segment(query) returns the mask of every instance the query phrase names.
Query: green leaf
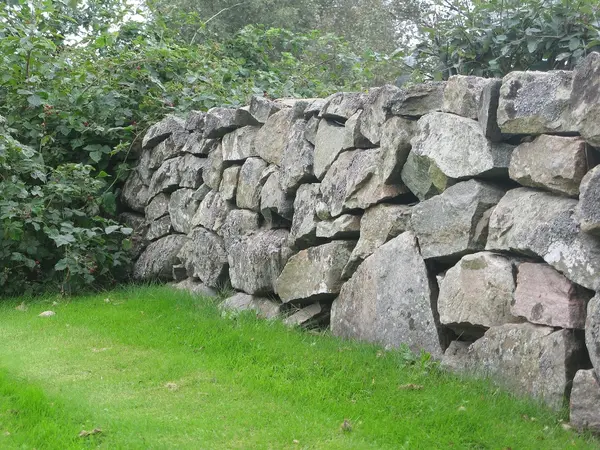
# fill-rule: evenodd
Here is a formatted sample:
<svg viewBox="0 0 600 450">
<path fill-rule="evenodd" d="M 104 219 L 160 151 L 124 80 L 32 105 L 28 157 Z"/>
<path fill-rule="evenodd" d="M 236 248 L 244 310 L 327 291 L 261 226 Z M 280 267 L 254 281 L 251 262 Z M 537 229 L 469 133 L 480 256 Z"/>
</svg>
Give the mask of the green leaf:
<svg viewBox="0 0 600 450">
<path fill-rule="evenodd" d="M 40 106 L 42 104 L 42 100 L 40 96 L 36 94 L 30 95 L 27 99 L 28 102 L 31 106 L 36 107 Z"/>
<path fill-rule="evenodd" d="M 90 158 L 96 163 L 100 162 L 102 158 L 103 153 L 101 151 L 97 150 L 90 153 Z"/>
<path fill-rule="evenodd" d="M 62 271 L 66 269 L 68 266 L 67 260 L 64 258 L 60 260 L 55 264 L 54 269 L 58 271 Z"/>
<path fill-rule="evenodd" d="M 110 234 L 120 229 L 122 227 L 119 225 L 112 225 L 105 228 L 105 233 L 109 235 Z"/>
</svg>

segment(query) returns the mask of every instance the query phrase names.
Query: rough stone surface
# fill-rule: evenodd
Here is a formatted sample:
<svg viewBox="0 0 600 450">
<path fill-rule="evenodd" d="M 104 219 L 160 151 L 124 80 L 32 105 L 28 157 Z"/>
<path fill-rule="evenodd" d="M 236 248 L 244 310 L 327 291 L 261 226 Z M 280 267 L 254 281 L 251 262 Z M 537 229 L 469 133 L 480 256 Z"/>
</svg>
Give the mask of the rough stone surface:
<svg viewBox="0 0 600 450">
<path fill-rule="evenodd" d="M 500 93 L 500 89 L 503 81 L 498 79 L 493 79 L 493 81 L 485 85 L 481 94 L 477 117 L 478 122 L 484 135 L 493 142 L 500 142 L 502 139 L 502 135 L 499 125 L 498 127 L 497 115 Z"/>
<path fill-rule="evenodd" d="M 342 276 L 345 279 L 349 278 L 355 271 L 362 261 L 372 254 L 375 250 L 389 240 L 409 230 L 412 211 L 411 207 L 404 205 L 398 205 L 380 204 L 367 209 L 361 219 L 360 224 L 360 237 L 356 246 L 353 251 L 349 260 L 343 271 Z"/>
<path fill-rule="evenodd" d="M 162 217 L 168 214 L 168 208 L 170 196 L 166 194 L 157 194 L 148 204 L 145 209 L 145 216 L 148 221 L 153 221 Z"/>
<path fill-rule="evenodd" d="M 119 222 L 132 229 L 133 233 L 130 237 L 132 244 L 130 251 L 130 253 L 132 260 L 136 260 L 149 243 L 146 239 L 146 235 L 148 228 L 148 224 L 144 216 L 140 214 L 129 212 L 125 212 L 118 215 Z"/>
<path fill-rule="evenodd" d="M 212 191 L 206 194 L 192 220 L 192 227 L 202 226 L 215 232 L 219 232 L 225 221 L 228 214 L 233 208 L 233 206 L 223 198 L 219 192 Z"/>
<path fill-rule="evenodd" d="M 321 190 L 323 201 L 327 206 L 330 217 L 336 217 L 345 212 L 355 209 L 365 209 L 372 205 L 408 192 L 405 186 L 401 184 L 385 184 L 383 180 L 383 165 L 384 155 L 380 148 L 348 151 L 341 154 L 328 171 L 321 184 Z"/>
<path fill-rule="evenodd" d="M 154 241 L 170 234 L 173 230 L 170 217 L 166 215 L 154 221 L 150 222 L 148 230 L 146 234 L 146 239 L 149 241 Z"/>
<path fill-rule="evenodd" d="M 471 342 L 461 341 L 452 341 L 444 353 L 441 362 L 441 367 L 449 371 L 458 372 L 462 371 L 466 368 L 464 366 L 467 358 L 468 350 Z"/>
<path fill-rule="evenodd" d="M 316 236 L 320 238 L 335 239 L 358 239 L 361 228 L 361 216 L 346 214 L 332 220 L 318 222 L 317 225 Z"/>
<path fill-rule="evenodd" d="M 585 59 L 574 71 L 573 83 L 570 101 L 572 108 L 573 119 L 576 127 L 582 137 L 595 147 L 600 147 L 600 53 L 596 52 L 592 52 Z"/>
<path fill-rule="evenodd" d="M 266 220 L 271 223 L 279 223 L 279 217 L 291 221 L 293 214 L 293 197 L 287 196 L 281 187 L 280 178 L 280 170 L 274 170 L 267 179 L 262 188 L 260 202 L 260 209 L 261 213 Z"/>
<path fill-rule="evenodd" d="M 263 175 L 268 166 L 266 162 L 259 158 L 248 158 L 243 164 L 239 174 L 236 198 L 236 203 L 239 208 L 244 208 L 256 211 L 260 211 L 260 195 L 263 184 L 266 180 Z"/>
<path fill-rule="evenodd" d="M 285 108 L 269 117 L 263 126 L 258 132 L 255 139 L 255 152 L 266 162 L 280 166 L 284 151 L 288 141 L 288 136 L 291 130 L 296 117 L 293 108 Z"/>
<path fill-rule="evenodd" d="M 181 248 L 187 240 L 187 237 L 183 235 L 169 235 L 150 244 L 137 260 L 134 266 L 133 273 L 134 278 L 140 280 L 152 280 L 156 279 L 165 280 L 171 280 L 173 265 L 178 264 L 179 260 L 177 256 Z"/>
<path fill-rule="evenodd" d="M 492 213 L 489 223 L 488 250 L 509 251 L 542 257 L 546 262 L 565 275 L 572 281 L 589 289 L 600 290 L 600 240 L 593 236 L 579 232 L 578 225 L 574 218 L 574 211 L 577 201 L 572 199 L 526 188 L 518 188 L 509 191 L 498 204 Z"/>
<path fill-rule="evenodd" d="M 188 240 L 182 247 L 178 256 L 185 266 L 189 277 L 199 278 L 205 284 L 210 287 L 220 287 L 227 277 L 228 262 L 227 253 L 222 238 L 216 234 L 203 228 L 195 228 L 188 236 Z"/>
<path fill-rule="evenodd" d="M 173 287 L 177 289 L 186 291 L 193 295 L 203 297 L 215 297 L 218 295 L 216 291 L 199 281 L 195 280 L 191 278 L 188 278 L 180 282 L 173 284 Z"/>
<path fill-rule="evenodd" d="M 488 327 L 523 321 L 511 314 L 511 304 L 515 287 L 515 281 L 513 273 L 516 267 L 514 261 L 503 256 L 487 252 L 482 252 L 465 256 L 453 267 L 447 271 L 439 287 L 438 309 L 440 316 L 440 322 L 448 326 L 458 334 L 468 333 L 472 327 Z"/>
<path fill-rule="evenodd" d="M 479 109 L 482 93 L 487 86 L 495 83 L 500 80 L 473 76 L 455 75 L 449 78 L 446 84 L 442 107 L 442 111 L 455 114 L 464 117 L 474 119 L 478 118 Z"/>
<path fill-rule="evenodd" d="M 427 82 L 403 88 L 389 101 L 387 106 L 394 115 L 413 117 L 419 117 L 432 112 L 441 111 L 443 103 L 446 82 Z"/>
<path fill-rule="evenodd" d="M 314 174 L 321 181 L 326 173 L 338 156 L 343 151 L 344 137 L 346 128 L 334 122 L 326 120 L 320 120 L 316 136 L 314 152 Z"/>
<path fill-rule="evenodd" d="M 587 313 L 585 327 L 585 340 L 590 359 L 597 377 L 600 377 L 600 294 L 596 294 L 588 303 L 587 308 Z"/>
<path fill-rule="evenodd" d="M 320 183 L 302 185 L 298 190 L 294 202 L 294 213 L 289 238 L 289 247 L 301 249 L 317 244 L 316 232 L 318 220 L 316 213 L 316 206 L 320 197 Z"/>
<path fill-rule="evenodd" d="M 135 170 L 140 178 L 142 183 L 147 186 L 149 185 L 152 177 L 155 171 L 155 169 L 151 167 L 152 163 L 152 155 L 153 149 L 142 151 L 137 165 Z"/>
<path fill-rule="evenodd" d="M 235 130 L 225 135 L 222 141 L 222 147 L 223 161 L 236 162 L 243 161 L 249 157 L 258 156 L 258 153 L 255 147 L 255 140 L 260 128 L 255 126 L 247 126 Z"/>
<path fill-rule="evenodd" d="M 576 210 L 576 214 L 577 220 L 581 227 L 582 231 L 593 234 L 600 235 L 600 166 L 596 166 L 585 175 L 579 188 L 580 195 Z"/>
<path fill-rule="evenodd" d="M 579 186 L 583 177 L 587 171 L 586 142 L 578 137 L 569 137 L 541 135 L 532 142 L 523 143 L 516 148 L 512 155 L 509 168 L 509 177 L 524 186 L 536 187 L 571 196 L 577 196 L 579 192 Z"/>
<path fill-rule="evenodd" d="M 185 122 L 181 119 L 172 115 L 168 115 L 161 121 L 150 127 L 143 138 L 142 145 L 142 149 L 148 149 L 154 147 L 171 135 L 173 132 L 185 130 L 184 129 Z"/>
<path fill-rule="evenodd" d="M 286 245 L 289 232 L 282 229 L 261 231 L 254 234 L 245 236 L 233 242 L 229 250 L 230 279 L 233 287 L 252 295 L 273 293 L 276 281 L 291 254 L 290 250 Z"/>
<path fill-rule="evenodd" d="M 518 267 L 517 286 L 514 295 L 514 303 L 511 308 L 513 315 L 525 317 L 529 322 L 548 326 L 575 329 L 583 329 L 585 325 L 587 303 L 594 294 L 574 284 L 564 276 L 548 265 L 541 263 L 523 263 Z"/>
<path fill-rule="evenodd" d="M 307 125 L 305 120 L 298 120 L 294 122 L 288 138 L 288 141 L 284 149 L 280 171 L 281 174 L 280 179 L 281 187 L 285 193 L 292 193 L 296 191 L 300 185 L 315 180 L 313 171 L 314 157 L 314 147 L 305 137 Z"/>
<path fill-rule="evenodd" d="M 560 409 L 568 392 L 569 385 L 582 360 L 584 348 L 577 336 L 572 330 L 562 330 L 556 331 L 552 328 L 526 323 L 521 324 L 508 324 L 490 328 L 481 339 L 474 342 L 463 356 L 461 366 L 462 370 L 491 377 L 506 387 L 521 395 L 526 394 L 540 399 L 554 409 Z"/>
<path fill-rule="evenodd" d="M 305 328 L 311 328 L 326 324 L 330 314 L 330 308 L 320 303 L 314 303 L 303 308 L 285 319 L 284 324 L 288 326 L 299 326 Z"/>
<path fill-rule="evenodd" d="M 579 370 L 576 374 L 573 383 L 570 399 L 570 421 L 571 425 L 580 430 L 587 430 L 596 433 L 600 433 L 600 385 L 596 376 L 593 370 Z"/>
<path fill-rule="evenodd" d="M 248 110 L 243 108 L 236 109 L 230 108 L 216 107 L 210 109 L 206 114 L 205 118 L 204 137 L 206 139 L 213 139 L 222 137 L 226 134 L 236 129 L 249 125 L 257 125 L 258 123 L 252 116 Z"/>
<path fill-rule="evenodd" d="M 425 350 L 435 357 L 441 356 L 442 348 L 438 334 L 438 325 L 431 308 L 435 306 L 435 293 L 430 282 L 425 264 L 420 254 L 415 236 L 411 232 L 406 232 L 383 245 L 362 263 L 349 281 L 344 284 L 338 297 L 333 303 L 331 315 L 331 328 L 334 335 L 349 338 L 381 343 L 387 347 L 397 347 L 404 343 L 413 351 Z"/>
<path fill-rule="evenodd" d="M 318 115 L 327 101 L 326 99 L 322 99 L 318 98 L 320 99 L 313 99 L 313 101 L 308 104 L 304 111 L 304 117 L 305 119 L 309 119 Z"/>
<path fill-rule="evenodd" d="M 304 136 L 306 140 L 314 146 L 316 141 L 316 136 L 320 120 L 317 116 L 312 116 L 306 123 L 305 133 Z"/>
<path fill-rule="evenodd" d="M 321 110 L 319 115 L 324 118 L 344 122 L 347 120 L 359 110 L 363 108 L 365 95 L 361 93 L 347 92 L 333 94 L 327 98 L 325 103 Z"/>
<path fill-rule="evenodd" d="M 180 189 L 172 193 L 169 200 L 168 209 L 173 228 L 176 232 L 186 234 L 190 232 L 192 228 L 192 220 L 202 201 L 210 190 L 206 185 L 202 185 L 199 189 Z"/>
<path fill-rule="evenodd" d="M 184 126 L 187 131 L 194 132 L 198 132 L 202 134 L 204 130 L 205 118 L 205 114 L 204 112 L 192 110 L 189 114 Z"/>
<path fill-rule="evenodd" d="M 236 194 L 237 190 L 237 185 L 241 166 L 231 166 L 224 170 L 223 173 L 219 191 L 223 199 L 229 201 L 235 201 Z"/>
<path fill-rule="evenodd" d="M 210 149 L 210 146 L 206 145 L 207 140 L 203 139 L 201 132 L 197 131 L 190 134 L 187 138 L 181 150 L 182 153 L 188 153 L 193 154 L 199 156 L 203 156 L 207 155 Z"/>
<path fill-rule="evenodd" d="M 361 109 L 347 120 L 344 126 L 344 139 L 342 145 L 342 150 L 345 150 L 357 148 L 371 148 L 375 146 L 362 134 L 360 128 L 361 118 L 364 112 Z"/>
<path fill-rule="evenodd" d="M 172 277 L 175 282 L 178 282 L 186 280 L 188 278 L 187 271 L 184 264 L 177 264 L 173 266 L 172 273 Z"/>
<path fill-rule="evenodd" d="M 371 144 L 368 147 L 380 145 L 383 124 L 388 120 L 391 114 L 389 110 L 388 105 L 392 98 L 400 92 L 399 88 L 393 85 L 388 84 L 381 87 L 370 90 L 364 102 L 364 109 L 359 120 L 359 130 L 361 135 Z"/>
<path fill-rule="evenodd" d="M 409 155 L 411 148 L 411 139 L 413 138 L 417 128 L 417 121 L 408 119 L 401 117 L 392 117 L 382 126 L 381 137 L 381 148 L 384 154 L 384 158 L 382 170 L 382 179 L 387 184 L 396 184 L 401 182 L 401 175 L 402 169 Z"/>
<path fill-rule="evenodd" d="M 156 169 L 160 167 L 163 162 L 167 160 L 183 154 L 185 146 L 190 136 L 188 132 L 184 130 L 180 130 L 174 132 L 150 151 L 150 158 L 149 165 L 151 169 Z"/>
<path fill-rule="evenodd" d="M 498 123 L 503 133 L 520 134 L 531 134 L 576 132 L 577 128 L 573 122 L 570 105 L 571 87 L 573 76 L 572 72 L 564 71 L 538 72 L 529 71 L 525 72 L 511 72 L 503 78 L 500 94 L 498 113 Z"/>
<path fill-rule="evenodd" d="M 500 201 L 505 191 L 489 183 L 476 180 L 470 180 L 453 185 L 442 194 L 420 203 L 414 206 L 411 221 L 412 229 L 418 237 L 422 255 L 425 259 L 434 258 L 444 260 L 452 260 L 462 256 L 467 253 L 485 249 L 490 209 Z"/>
<path fill-rule="evenodd" d="M 230 211 L 220 231 L 221 236 L 223 237 L 226 249 L 228 250 L 233 242 L 241 237 L 242 237 L 257 231 L 260 227 L 260 215 L 256 212 L 244 209 L 235 209 Z"/>
<path fill-rule="evenodd" d="M 300 251 L 289 259 L 276 283 L 276 292 L 284 303 L 291 302 L 305 302 L 336 297 L 342 286 L 341 273 L 355 245 L 355 241 L 335 241 L 330 243 Z"/>
<path fill-rule="evenodd" d="M 149 198 L 149 192 L 148 187 L 143 184 L 141 179 L 137 172 L 138 171 L 133 171 L 129 176 L 123 188 L 121 195 L 121 200 L 124 205 L 133 210 L 143 213 Z"/>
<path fill-rule="evenodd" d="M 281 106 L 267 98 L 263 96 L 255 95 L 251 97 L 249 112 L 253 116 L 255 120 L 262 124 L 264 124 L 270 116 L 277 112 L 281 110 Z"/>
<path fill-rule="evenodd" d="M 172 192 L 180 187 L 196 189 L 202 184 L 203 178 L 203 171 L 206 166 L 206 159 L 187 154 L 187 155 L 170 159 L 165 162 L 153 175 L 149 188 L 149 198 L 153 198 L 156 195 L 162 192 L 168 193 Z"/>
<path fill-rule="evenodd" d="M 473 120 L 446 113 L 431 113 L 421 118 L 418 122 L 418 131 L 412 141 L 412 153 L 414 157 L 410 164 L 405 164 L 402 174 L 402 178 L 404 182 L 414 194 L 422 200 L 442 191 L 441 187 L 448 187 L 447 179 L 455 180 L 474 176 L 491 178 L 505 176 L 509 165 L 513 146 L 506 144 L 493 143 L 484 136 L 477 122 Z M 423 182 L 418 180 L 431 180 L 430 184 L 436 187 L 437 192 L 429 190 L 424 193 L 420 186 Z M 422 167 L 428 167 L 427 171 L 417 169 Z"/>
<path fill-rule="evenodd" d="M 221 144 L 216 145 L 208 155 L 206 166 L 203 177 L 205 184 L 213 190 L 218 190 L 220 186 L 221 181 L 224 168 L 223 157 L 223 149 Z"/>
<path fill-rule="evenodd" d="M 219 306 L 220 309 L 225 311 L 229 314 L 236 314 L 245 311 L 253 311 L 258 317 L 269 320 L 279 318 L 281 314 L 281 304 L 267 298 L 254 296 L 239 292 L 223 301 Z"/>
</svg>

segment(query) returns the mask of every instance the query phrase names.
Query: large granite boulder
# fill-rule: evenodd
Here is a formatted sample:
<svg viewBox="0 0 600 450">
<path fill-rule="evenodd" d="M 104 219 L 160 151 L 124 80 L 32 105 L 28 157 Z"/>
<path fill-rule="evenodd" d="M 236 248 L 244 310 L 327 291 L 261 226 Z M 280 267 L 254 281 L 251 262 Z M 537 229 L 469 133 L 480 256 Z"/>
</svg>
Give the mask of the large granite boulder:
<svg viewBox="0 0 600 450">
<path fill-rule="evenodd" d="M 358 239 L 361 227 L 360 223 L 361 221 L 361 216 L 346 214 L 333 219 L 321 221 L 317 223 L 316 237 L 320 238 L 336 240 L 343 239 Z"/>
<path fill-rule="evenodd" d="M 434 259 L 453 261 L 468 253 L 485 249 L 489 219 L 491 211 L 504 195 L 504 190 L 492 184 L 476 180 L 470 180 L 453 185 L 443 193 L 430 199 L 419 203 L 413 207 L 411 222 L 412 229 L 418 238 L 422 255 L 425 259 L 436 258 Z"/>
<path fill-rule="evenodd" d="M 188 132 L 184 130 L 174 132 L 152 149 L 147 151 L 150 155 L 149 165 L 151 169 L 156 169 L 160 167 L 164 161 L 182 155 L 186 144 L 190 136 Z"/>
<path fill-rule="evenodd" d="M 219 303 L 219 308 L 230 316 L 247 311 L 252 311 L 259 318 L 270 320 L 278 318 L 281 316 L 281 304 L 267 298 L 250 295 L 242 292 L 239 292 Z"/>
<path fill-rule="evenodd" d="M 178 253 L 187 240 L 187 237 L 183 235 L 169 235 L 150 244 L 140 256 L 135 263 L 133 271 L 133 277 L 138 280 L 168 280 L 172 279 L 172 272 L 173 266 L 179 263 Z"/>
<path fill-rule="evenodd" d="M 291 302 L 298 302 L 303 303 L 334 298 L 339 292 L 342 285 L 341 273 L 356 243 L 355 241 L 344 241 L 340 240 L 301 251 L 290 258 L 284 268 L 276 283 L 276 292 L 284 303 Z"/>
<path fill-rule="evenodd" d="M 132 171 L 128 177 L 121 193 L 121 202 L 131 210 L 143 213 L 148 202 L 149 198 L 149 192 L 148 187 L 144 185 L 137 171 Z"/>
<path fill-rule="evenodd" d="M 406 163 L 402 171 L 402 179 L 409 189 L 422 200 L 440 192 L 439 187 L 451 185 L 445 179 L 455 180 L 471 177 L 485 177 L 490 178 L 506 176 L 513 146 L 489 141 L 482 132 L 477 122 L 473 120 L 446 113 L 431 113 L 418 120 L 418 130 L 411 142 L 413 158 Z M 424 192 L 422 179 L 439 188 Z M 437 181 L 438 176 L 444 178 L 444 182 Z"/>
<path fill-rule="evenodd" d="M 153 221 L 158 219 L 168 214 L 168 207 L 170 199 L 170 195 L 161 193 L 156 196 L 146 205 L 145 212 L 145 216 L 148 221 Z"/>
<path fill-rule="evenodd" d="M 585 327 L 585 340 L 590 359 L 595 370 L 596 376 L 600 378 L 600 294 L 596 294 L 588 303 L 587 308 L 587 313 Z"/>
<path fill-rule="evenodd" d="M 271 224 L 279 224 L 282 218 L 288 221 L 292 221 L 294 198 L 287 195 L 281 187 L 280 181 L 281 177 L 280 171 L 275 169 L 266 180 L 261 190 L 260 205 L 260 211 L 264 218 Z"/>
<path fill-rule="evenodd" d="M 213 190 L 219 190 L 224 169 L 223 150 L 222 144 L 218 144 L 209 152 L 203 176 L 204 183 Z"/>
<path fill-rule="evenodd" d="M 218 296 L 218 293 L 214 289 L 207 286 L 200 281 L 196 280 L 192 278 L 187 278 L 183 280 L 172 284 L 171 286 L 177 290 L 184 291 L 191 295 L 195 297 L 210 298 Z"/>
<path fill-rule="evenodd" d="M 226 201 L 219 192 L 209 191 L 202 200 L 196 213 L 192 219 L 192 226 L 194 227 L 201 226 L 218 233 L 223 225 L 229 212 L 233 209 L 233 205 Z"/>
<path fill-rule="evenodd" d="M 360 237 L 356 246 L 353 250 L 348 262 L 343 270 L 342 276 L 345 280 L 351 276 L 362 262 L 378 248 L 389 240 L 409 230 L 412 211 L 411 207 L 404 205 L 381 204 L 369 208 L 365 212 L 360 221 Z"/>
<path fill-rule="evenodd" d="M 596 166 L 585 175 L 579 187 L 580 196 L 576 209 L 576 218 L 580 226 L 582 231 L 600 236 L 600 166 Z"/>
<path fill-rule="evenodd" d="M 526 394 L 542 400 L 549 406 L 557 410 L 562 407 L 569 392 L 571 381 L 584 360 L 585 350 L 581 341 L 573 330 L 558 330 L 548 327 L 525 323 L 521 324 L 507 324 L 490 328 L 483 337 L 469 346 L 460 348 L 453 357 L 455 361 L 454 366 L 464 372 L 488 376 L 507 388 L 521 395 Z"/>
<path fill-rule="evenodd" d="M 503 78 L 500 95 L 497 119 L 502 132 L 512 134 L 535 134 L 577 132 L 571 113 L 570 99 L 573 73 L 568 71 L 539 72 L 533 71 L 520 72 L 516 71 L 510 73 Z"/>
<path fill-rule="evenodd" d="M 541 188 L 557 193 L 576 197 L 579 193 L 579 186 L 583 177 L 587 171 L 586 142 L 578 137 L 569 137 L 541 135 L 532 142 L 527 142 L 520 145 L 515 149 L 512 155 L 509 168 L 509 177 L 524 186 Z"/>
<path fill-rule="evenodd" d="M 590 431 L 594 433 L 600 433 L 600 386 L 598 379 L 593 370 L 579 370 L 574 377 L 570 400 L 570 424 L 581 431 Z"/>
<path fill-rule="evenodd" d="M 448 270 L 441 281 L 438 302 L 438 309 L 441 323 L 446 325 L 458 334 L 469 334 L 473 328 L 479 330 L 508 323 L 522 322 L 511 313 L 511 305 L 515 288 L 515 281 L 513 273 L 516 269 L 515 261 L 503 256 L 487 252 L 481 252 L 464 256 L 455 266 Z"/>
<path fill-rule="evenodd" d="M 262 188 L 268 177 L 273 172 L 268 170 L 268 164 L 263 160 L 259 158 L 248 158 L 243 164 L 239 174 L 236 196 L 236 203 L 238 208 L 250 209 L 254 211 L 260 211 L 260 200 Z"/>
<path fill-rule="evenodd" d="M 210 287 L 221 287 L 227 276 L 228 262 L 227 253 L 222 238 L 213 232 L 202 228 L 195 228 L 188 236 L 188 240 L 182 247 L 178 256 L 185 266 L 189 277 L 199 278 L 205 284 Z"/>
<path fill-rule="evenodd" d="M 232 162 L 239 162 L 253 156 L 258 156 L 258 153 L 255 147 L 255 139 L 260 128 L 255 126 L 247 126 L 235 130 L 225 135 L 222 141 L 222 149 L 223 161 Z"/>
<path fill-rule="evenodd" d="M 382 179 L 387 184 L 396 184 L 400 182 L 402 169 L 409 155 L 411 148 L 411 141 L 417 129 L 417 121 L 395 116 L 386 121 L 382 126 L 380 143 L 384 156 L 382 171 Z"/>
<path fill-rule="evenodd" d="M 241 237 L 230 245 L 228 254 L 231 284 L 234 288 L 253 295 L 269 294 L 274 292 L 276 281 L 292 253 L 287 246 L 288 231 L 281 229 L 260 231 L 254 234 Z"/>
<path fill-rule="evenodd" d="M 442 110 L 446 82 L 425 82 L 407 87 L 403 87 L 395 96 L 390 99 L 387 106 L 393 115 L 412 117 L 420 117 L 429 113 Z"/>
<path fill-rule="evenodd" d="M 347 120 L 359 110 L 363 108 L 365 96 L 364 94 L 355 92 L 340 92 L 332 95 L 327 98 L 321 110 L 319 115 L 324 118 L 344 122 Z"/>
<path fill-rule="evenodd" d="M 370 90 L 364 101 L 364 109 L 359 121 L 359 129 L 361 134 L 374 146 L 379 146 L 381 141 L 383 124 L 390 118 L 391 114 L 388 106 L 390 102 L 401 90 L 397 87 L 389 84 L 381 87 Z"/>
<path fill-rule="evenodd" d="M 321 181 L 328 170 L 343 150 L 344 137 L 346 131 L 345 127 L 334 122 L 326 120 L 320 120 L 315 140 L 314 157 L 314 174 Z"/>
<path fill-rule="evenodd" d="M 226 250 L 228 250 L 233 242 L 242 237 L 255 232 L 259 230 L 260 226 L 260 215 L 256 212 L 244 209 L 233 209 L 228 214 L 223 225 L 220 230 L 220 234 L 223 238 Z"/>
<path fill-rule="evenodd" d="M 255 139 L 255 152 L 266 162 L 280 166 L 289 135 L 294 122 L 297 117 L 293 108 L 285 108 L 270 116 L 258 132 Z"/>
<path fill-rule="evenodd" d="M 298 249 L 303 249 L 317 244 L 316 232 L 318 220 L 316 208 L 320 198 L 320 184 L 315 183 L 313 184 L 303 184 L 298 190 L 294 202 L 294 213 L 289 238 L 289 243 L 290 247 Z"/>
<path fill-rule="evenodd" d="M 485 88 L 489 85 L 496 83 L 499 80 L 474 76 L 454 75 L 449 78 L 445 87 L 442 107 L 442 111 L 455 114 L 466 118 L 477 119 L 482 95 Z"/>
<path fill-rule="evenodd" d="M 258 123 L 264 124 L 270 116 L 281 110 L 282 106 L 273 101 L 266 97 L 257 95 L 253 95 L 250 102 L 249 108 L 249 112 Z"/>
<path fill-rule="evenodd" d="M 511 310 L 512 314 L 526 318 L 530 322 L 547 326 L 574 329 L 583 329 L 585 325 L 587 304 L 593 295 L 593 293 L 573 283 L 549 265 L 542 263 L 523 263 L 518 266 L 517 285 Z"/>
<path fill-rule="evenodd" d="M 600 53 L 596 52 L 592 52 L 585 59 L 574 71 L 573 83 L 570 100 L 573 118 L 576 127 L 582 137 L 592 145 L 596 147 L 600 147 Z"/>
<path fill-rule="evenodd" d="M 219 191 L 223 199 L 227 201 L 235 201 L 237 191 L 237 187 L 241 166 L 236 165 L 226 168 L 223 172 L 220 186 Z"/>
<path fill-rule="evenodd" d="M 181 153 L 188 153 L 193 154 L 199 156 L 207 156 L 211 149 L 211 144 L 215 142 L 212 140 L 207 140 L 203 139 L 202 132 L 197 131 L 189 134 L 182 148 L 181 149 Z"/>
<path fill-rule="evenodd" d="M 205 158 L 199 158 L 187 153 L 186 155 L 170 159 L 164 162 L 152 177 L 149 189 L 149 197 L 150 199 L 162 192 L 169 193 L 181 188 L 188 188 L 195 189 L 199 188 L 203 181 L 203 171 L 207 164 Z"/>
<path fill-rule="evenodd" d="M 364 135 L 360 128 L 361 122 L 361 118 L 364 114 L 364 110 L 360 110 L 352 116 L 345 122 L 344 129 L 344 137 L 341 149 L 344 150 L 359 148 L 372 148 L 374 146 Z"/>
<path fill-rule="evenodd" d="M 172 115 L 168 115 L 161 121 L 150 127 L 144 136 L 142 143 L 142 149 L 150 149 L 166 139 L 175 132 L 184 130 L 185 121 L 184 120 Z"/>
<path fill-rule="evenodd" d="M 384 200 L 391 199 L 408 192 L 405 186 L 401 184 L 385 184 L 384 179 L 383 162 L 385 156 L 381 148 L 348 151 L 341 154 L 328 171 L 321 184 L 321 192 L 323 201 L 327 206 L 330 217 L 336 217 L 343 213 L 356 209 L 365 209 Z"/>
<path fill-rule="evenodd" d="M 577 204 L 576 200 L 527 188 L 518 188 L 509 191 L 496 206 L 489 221 L 489 234 L 486 250 L 509 251 L 540 257 L 572 281 L 589 289 L 596 290 L 600 289 L 600 239 L 580 231 L 574 216 L 574 211 Z"/>
<path fill-rule="evenodd" d="M 190 132 L 199 132 L 201 135 L 204 131 L 205 119 L 206 114 L 201 111 L 193 110 L 189 112 L 189 113 L 184 126 L 185 129 Z"/>
<path fill-rule="evenodd" d="M 494 79 L 492 82 L 485 85 L 481 94 L 478 109 L 477 119 L 484 135 L 493 142 L 500 142 L 502 139 L 502 134 L 498 123 L 497 116 L 502 80 L 498 79 Z"/>
<path fill-rule="evenodd" d="M 301 327 L 306 329 L 310 329 L 329 325 L 328 324 L 330 315 L 330 309 L 329 305 L 323 303 L 317 302 L 304 307 L 286 318 L 283 322 L 286 325 L 292 327 Z"/>
<path fill-rule="evenodd" d="M 300 185 L 316 179 L 313 174 L 314 154 L 314 146 L 308 141 L 305 138 L 307 123 L 303 120 L 297 120 L 294 123 L 288 137 L 283 153 L 280 170 L 281 173 L 280 178 L 281 187 L 287 194 L 295 192 Z"/>
<path fill-rule="evenodd" d="M 415 237 L 412 233 L 406 232 L 383 245 L 362 263 L 349 281 L 344 284 L 338 297 L 333 304 L 331 314 L 331 330 L 334 335 L 349 338 L 381 343 L 387 347 L 397 347 L 405 343 L 413 351 L 425 350 L 435 357 L 441 356 L 442 350 L 438 333 L 438 323 L 434 313 L 436 292 L 430 279 Z"/>
<path fill-rule="evenodd" d="M 199 207 L 200 204 L 210 190 L 206 185 L 202 185 L 199 189 L 190 189 L 184 188 L 173 192 L 170 197 L 168 206 L 168 210 L 173 228 L 176 232 L 186 234 L 190 232 L 192 228 L 192 220 Z"/>
<path fill-rule="evenodd" d="M 238 128 L 250 125 L 257 125 L 259 124 L 250 113 L 248 108 L 240 108 L 236 109 L 232 108 L 214 107 L 207 112 L 204 119 L 204 139 L 210 139 L 221 138 L 226 134 Z"/>
<path fill-rule="evenodd" d="M 170 217 L 167 215 L 156 220 L 149 222 L 149 226 L 146 235 L 146 240 L 150 242 L 159 239 L 172 233 L 173 229 Z"/>
</svg>

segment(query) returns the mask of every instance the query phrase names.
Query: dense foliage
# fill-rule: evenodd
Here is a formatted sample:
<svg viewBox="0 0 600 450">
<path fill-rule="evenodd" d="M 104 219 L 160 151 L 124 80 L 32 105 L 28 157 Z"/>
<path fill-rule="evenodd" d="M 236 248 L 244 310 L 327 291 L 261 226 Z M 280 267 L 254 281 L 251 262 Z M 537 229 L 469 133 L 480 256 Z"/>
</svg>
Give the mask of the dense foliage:
<svg viewBox="0 0 600 450">
<path fill-rule="evenodd" d="M 81 286 L 114 280 L 113 273 L 123 273 L 128 263 L 127 251 L 131 242 L 125 238 L 133 231 L 99 215 L 100 209 L 98 199 L 106 188 L 103 178 L 107 175 L 102 172 L 96 176 L 92 175 L 93 168 L 79 163 L 62 164 L 54 168 L 47 167 L 40 153 L 15 141 L 0 123 L 0 220 L 3 232 L 0 238 L 0 290 L 6 295 L 20 294 L 37 291 L 43 287 L 54 285 L 64 292 Z"/>
</svg>

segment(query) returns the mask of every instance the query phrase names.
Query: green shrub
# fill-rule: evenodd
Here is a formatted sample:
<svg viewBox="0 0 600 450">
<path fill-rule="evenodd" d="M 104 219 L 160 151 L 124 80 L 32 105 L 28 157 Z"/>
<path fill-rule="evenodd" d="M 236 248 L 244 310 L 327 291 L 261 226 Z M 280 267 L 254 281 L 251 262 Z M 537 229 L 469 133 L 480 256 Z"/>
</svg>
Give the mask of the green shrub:
<svg viewBox="0 0 600 450">
<path fill-rule="evenodd" d="M 0 221 L 1 225 L 0 242 L 0 292 L 4 295 L 34 293 L 42 289 L 58 288 L 64 293 L 86 286 L 90 287 L 106 284 L 125 274 L 128 258 L 127 251 L 131 243 L 126 237 L 133 231 L 100 216 L 106 184 L 103 178 L 106 174 L 92 175 L 92 167 L 81 164 L 70 163 L 51 168 L 44 165 L 43 159 L 38 152 L 18 142 L 0 127 Z"/>
</svg>

